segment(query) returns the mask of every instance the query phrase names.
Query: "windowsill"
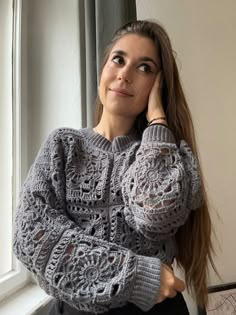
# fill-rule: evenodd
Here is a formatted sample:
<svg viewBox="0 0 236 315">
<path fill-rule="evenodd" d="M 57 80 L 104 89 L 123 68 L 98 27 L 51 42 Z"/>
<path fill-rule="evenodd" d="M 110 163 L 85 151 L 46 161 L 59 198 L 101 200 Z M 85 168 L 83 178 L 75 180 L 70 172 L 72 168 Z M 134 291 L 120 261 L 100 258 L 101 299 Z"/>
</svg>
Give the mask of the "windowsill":
<svg viewBox="0 0 236 315">
<path fill-rule="evenodd" d="M 29 284 L 22 289 L 17 292 L 4 300 L 0 303 L 0 314 L 9 315 L 15 314 L 20 315 L 31 315 L 38 310 L 44 306 L 50 301 L 51 297 L 50 297 L 42 290 L 35 284 Z"/>
</svg>

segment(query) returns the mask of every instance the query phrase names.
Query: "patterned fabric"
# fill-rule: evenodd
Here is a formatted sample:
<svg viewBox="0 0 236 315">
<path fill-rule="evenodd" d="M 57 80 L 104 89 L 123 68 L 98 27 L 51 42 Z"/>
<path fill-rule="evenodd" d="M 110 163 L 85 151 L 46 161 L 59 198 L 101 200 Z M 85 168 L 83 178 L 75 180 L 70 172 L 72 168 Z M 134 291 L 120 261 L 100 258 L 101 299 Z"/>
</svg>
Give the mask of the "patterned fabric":
<svg viewBox="0 0 236 315">
<path fill-rule="evenodd" d="M 23 185 L 16 213 L 14 235 L 14 253 L 35 276 L 39 284 L 48 294 L 64 301 L 75 308 L 86 311 L 100 313 L 131 302 L 144 311 L 151 309 L 157 299 L 160 283 L 161 262 L 172 263 L 176 253 L 175 234 L 179 226 L 184 224 L 191 210 L 197 209 L 201 204 L 200 185 L 197 163 L 188 146 L 183 140 L 178 148 L 169 129 L 161 125 L 147 127 L 141 139 L 135 134 L 117 137 L 111 142 L 89 128 L 78 130 L 63 128 L 55 130 L 44 143 Z"/>
</svg>

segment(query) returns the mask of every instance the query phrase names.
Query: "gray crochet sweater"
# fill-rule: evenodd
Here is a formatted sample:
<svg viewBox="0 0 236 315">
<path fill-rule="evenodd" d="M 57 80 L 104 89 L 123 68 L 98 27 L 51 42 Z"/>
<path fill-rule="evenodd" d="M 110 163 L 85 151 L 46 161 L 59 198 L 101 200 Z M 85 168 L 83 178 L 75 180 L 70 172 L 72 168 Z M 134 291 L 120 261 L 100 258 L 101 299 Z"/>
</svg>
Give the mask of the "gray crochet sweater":
<svg viewBox="0 0 236 315">
<path fill-rule="evenodd" d="M 14 253 L 35 276 L 39 284 L 48 294 L 65 301 L 75 308 L 96 313 L 102 313 L 113 307 L 118 307 L 130 302 L 145 311 L 153 307 L 158 295 L 160 284 L 161 262 L 172 263 L 176 253 L 175 234 L 179 226 L 184 224 L 190 212 L 201 205 L 200 182 L 197 164 L 188 145 L 183 140 L 178 147 L 170 130 L 161 125 L 154 125 L 145 130 L 141 139 L 137 134 L 117 137 L 111 142 L 89 128 L 78 130 L 66 128 L 58 129 L 51 133 L 41 148 L 22 188 L 16 214 L 14 234 Z"/>
</svg>

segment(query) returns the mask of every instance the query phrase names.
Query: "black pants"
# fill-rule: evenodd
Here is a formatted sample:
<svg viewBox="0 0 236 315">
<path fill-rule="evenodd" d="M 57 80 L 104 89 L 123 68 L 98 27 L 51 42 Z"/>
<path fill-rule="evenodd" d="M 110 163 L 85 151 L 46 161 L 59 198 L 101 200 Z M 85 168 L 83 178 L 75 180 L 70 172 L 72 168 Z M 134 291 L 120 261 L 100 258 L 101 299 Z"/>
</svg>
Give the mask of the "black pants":
<svg viewBox="0 0 236 315">
<path fill-rule="evenodd" d="M 102 314 L 105 315 L 139 315 L 143 314 L 154 315 L 189 315 L 188 309 L 184 299 L 181 293 L 178 293 L 175 298 L 170 298 L 165 300 L 161 303 L 155 305 L 152 309 L 147 312 L 143 312 L 136 306 L 130 303 L 125 306 L 120 308 L 112 309 L 108 312 Z M 90 313 L 82 311 L 77 310 L 69 306 L 68 304 L 54 300 L 52 304 L 51 310 L 49 311 L 48 315 L 91 315 L 95 313 Z"/>
</svg>

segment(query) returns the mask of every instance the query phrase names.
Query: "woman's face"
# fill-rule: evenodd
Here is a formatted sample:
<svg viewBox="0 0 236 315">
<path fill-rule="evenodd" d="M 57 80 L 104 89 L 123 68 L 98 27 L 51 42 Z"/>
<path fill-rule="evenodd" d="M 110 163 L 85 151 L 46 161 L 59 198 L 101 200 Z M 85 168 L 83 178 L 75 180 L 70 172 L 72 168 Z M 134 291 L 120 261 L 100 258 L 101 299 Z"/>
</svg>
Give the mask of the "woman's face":
<svg viewBox="0 0 236 315">
<path fill-rule="evenodd" d="M 103 105 L 103 110 L 107 111 L 111 114 L 118 115 L 122 115 L 127 117 L 134 118 L 139 114 L 145 110 L 148 104 L 148 97 L 155 80 L 157 74 L 159 70 L 159 62 L 155 45 L 151 39 L 135 34 L 127 34 L 116 42 L 111 50 L 107 61 L 102 72 L 99 87 L 99 94 L 101 102 Z"/>
</svg>

